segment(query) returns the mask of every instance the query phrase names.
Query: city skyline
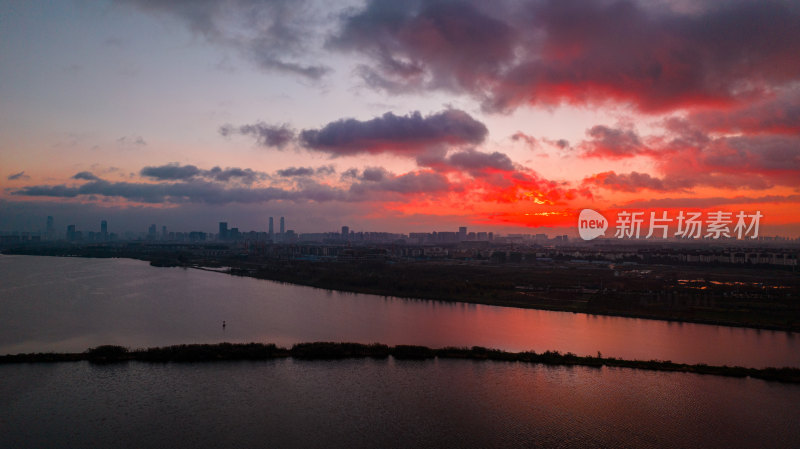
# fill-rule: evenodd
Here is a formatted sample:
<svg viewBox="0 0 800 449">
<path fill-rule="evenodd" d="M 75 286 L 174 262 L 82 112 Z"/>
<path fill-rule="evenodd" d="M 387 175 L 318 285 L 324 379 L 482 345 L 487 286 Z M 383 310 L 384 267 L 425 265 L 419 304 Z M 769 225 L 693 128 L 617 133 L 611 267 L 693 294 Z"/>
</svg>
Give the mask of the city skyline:
<svg viewBox="0 0 800 449">
<path fill-rule="evenodd" d="M 70 223 L 87 230 L 103 219 L 145 231 L 152 222 L 176 230 L 186 223 L 205 223 L 208 231 L 222 218 L 242 229 L 265 229 L 268 217 L 297 217 L 294 232 L 324 232 L 346 226 L 390 232 L 419 232 L 468 226 L 498 233 L 574 234 L 579 212 L 586 207 L 614 215 L 623 210 L 666 211 L 692 210 L 762 213 L 762 235 L 800 236 L 800 65 L 798 61 L 800 8 L 795 2 L 574 1 L 473 2 L 416 1 L 401 5 L 381 0 L 336 3 L 233 0 L 221 3 L 164 3 L 135 0 L 76 2 L 0 2 L 0 75 L 0 231 L 47 230 L 46 217 L 56 216 L 58 233 Z"/>
<path fill-rule="evenodd" d="M 277 233 L 273 229 L 274 217 L 270 217 L 266 227 L 247 229 L 226 221 L 215 222 L 217 232 L 209 231 L 207 226 L 196 224 L 186 224 L 175 229 L 160 224 L 161 233 L 156 232 L 160 225 L 153 223 L 142 229 L 121 228 L 109 230 L 108 220 L 101 220 L 98 227 L 89 226 L 84 229 L 75 224 L 66 224 L 66 232 L 56 230 L 56 219 L 48 215 L 44 229 L 0 231 L 0 237 L 13 237 L 19 240 L 7 240 L 6 243 L 36 241 L 57 241 L 62 240 L 87 243 L 95 243 L 132 240 L 165 241 L 270 241 L 274 243 L 315 242 L 338 239 L 342 241 L 386 241 L 407 240 L 412 243 L 451 243 L 477 241 L 494 241 L 496 236 L 499 242 L 529 241 L 541 243 L 552 241 L 563 243 L 570 241 L 590 241 L 596 237 L 586 238 L 579 229 L 568 229 L 567 234 L 539 232 L 518 232 L 503 234 L 461 226 L 456 229 L 431 229 L 420 232 L 407 231 L 393 232 L 377 229 L 352 229 L 347 225 L 342 225 L 340 230 L 320 229 L 302 232 L 286 227 L 285 217 L 280 217 L 281 227 Z M 800 240 L 789 236 L 759 234 L 758 227 L 737 230 L 730 223 L 727 227 L 713 229 L 686 225 L 683 232 L 679 226 L 671 224 L 665 229 L 665 225 L 657 220 L 652 223 L 642 221 L 638 234 L 634 235 L 630 223 L 622 222 L 613 223 L 617 229 L 596 234 L 603 240 L 623 243 L 640 243 L 711 242 L 730 243 L 735 245 L 771 241 L 791 242 Z M 656 230 L 659 234 L 650 239 Z M 691 230 L 695 235 L 686 235 Z"/>
<path fill-rule="evenodd" d="M 122 228 L 109 230 L 108 220 L 99 220 L 99 226 L 88 226 L 84 229 L 73 223 L 65 225 L 66 233 L 57 231 L 55 217 L 51 215 L 47 217 L 44 229 L 31 229 L 7 231 L 0 231 L 0 235 L 36 235 L 45 240 L 57 240 L 64 238 L 71 240 L 70 233 L 81 232 L 85 231 L 96 237 L 101 237 L 100 241 L 107 241 L 113 235 L 117 238 L 135 236 L 139 238 L 145 236 L 152 240 L 166 240 L 165 236 L 176 234 L 202 233 L 209 236 L 213 236 L 218 240 L 236 240 L 233 236 L 245 236 L 250 233 L 256 233 L 266 235 L 271 239 L 275 236 L 280 236 L 290 234 L 296 236 L 307 234 L 325 234 L 346 236 L 366 233 L 404 235 L 415 234 L 414 232 L 398 233 L 390 233 L 382 230 L 352 229 L 347 225 L 342 225 L 340 231 L 318 229 L 314 231 L 300 233 L 286 226 L 285 217 L 280 217 L 280 229 L 275 233 L 272 227 L 273 217 L 269 217 L 269 222 L 265 227 L 250 229 L 239 228 L 234 222 L 220 221 L 215 224 L 217 233 L 208 231 L 209 226 L 185 224 L 177 229 L 169 228 L 165 225 L 161 225 L 162 233 L 157 234 L 158 224 L 152 223 L 141 229 Z M 467 227 L 461 225 L 457 231 L 449 230 L 435 230 L 427 231 L 434 234 L 439 233 L 445 233 L 457 236 L 459 240 L 467 240 Z M 470 235 L 495 235 L 490 231 L 471 231 Z"/>
</svg>

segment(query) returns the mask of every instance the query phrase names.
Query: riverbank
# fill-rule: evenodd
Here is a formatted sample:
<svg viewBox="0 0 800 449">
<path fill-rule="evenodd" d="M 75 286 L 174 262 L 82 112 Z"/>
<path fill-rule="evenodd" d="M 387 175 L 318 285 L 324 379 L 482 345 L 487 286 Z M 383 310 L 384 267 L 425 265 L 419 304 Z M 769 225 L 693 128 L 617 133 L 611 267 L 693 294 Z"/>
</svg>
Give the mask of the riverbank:
<svg viewBox="0 0 800 449">
<path fill-rule="evenodd" d="M 463 263 L 432 261 L 393 263 L 324 262 L 297 260 L 280 260 L 232 256 L 196 259 L 183 254 L 147 254 L 140 252 L 110 253 L 94 248 L 73 247 L 58 251 L 52 249 L 17 251 L 16 254 L 85 257 L 121 257 L 148 261 L 152 266 L 192 268 L 337 291 L 406 298 L 633 318 L 795 332 L 800 332 L 800 277 L 791 271 L 749 267 L 637 265 L 633 266 L 601 266 L 590 264 L 549 263 L 538 265 Z"/>
<path fill-rule="evenodd" d="M 658 371 L 679 372 L 730 377 L 749 377 L 757 379 L 790 383 L 800 383 L 800 368 L 750 368 L 696 364 L 692 365 L 656 360 L 642 361 L 596 356 L 580 356 L 570 353 L 563 354 L 556 351 L 548 351 L 541 353 L 530 351 L 516 353 L 478 347 L 466 348 L 448 347 L 435 349 L 423 346 L 397 345 L 321 342 L 297 344 L 288 349 L 271 344 L 252 343 L 242 344 L 221 343 L 217 344 L 194 344 L 131 350 L 121 346 L 107 345 L 91 348 L 82 353 L 33 353 L 0 356 L 0 364 L 21 363 L 50 363 L 86 361 L 97 364 L 119 363 L 131 361 L 158 363 L 176 363 L 251 360 L 265 360 L 289 357 L 304 360 L 367 358 L 383 359 L 390 357 L 399 360 L 462 359 L 526 363 L 559 366 L 581 366 L 597 368 L 608 367 Z"/>
<path fill-rule="evenodd" d="M 415 299 L 420 299 L 612 316 L 795 332 L 800 332 L 800 298 L 797 278 L 774 272 L 775 283 L 784 282 L 791 287 L 769 297 L 754 298 L 742 284 L 765 279 L 764 273 L 744 270 L 715 273 L 711 270 L 688 267 L 640 266 L 638 271 L 650 271 L 651 278 L 617 277 L 612 270 L 580 267 L 535 267 L 444 264 L 433 262 L 395 264 L 352 264 L 294 261 L 280 264 L 274 263 L 255 265 L 242 262 L 231 264 L 230 274 L 331 290 Z M 700 289 L 680 284 L 679 280 L 693 277 L 709 279 L 710 287 Z"/>
</svg>

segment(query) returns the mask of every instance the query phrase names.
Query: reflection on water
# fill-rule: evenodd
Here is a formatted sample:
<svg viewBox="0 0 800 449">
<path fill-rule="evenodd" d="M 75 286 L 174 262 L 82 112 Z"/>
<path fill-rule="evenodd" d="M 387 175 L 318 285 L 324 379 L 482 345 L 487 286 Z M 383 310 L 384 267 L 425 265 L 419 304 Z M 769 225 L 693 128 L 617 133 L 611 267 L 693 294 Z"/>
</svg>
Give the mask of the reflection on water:
<svg viewBox="0 0 800 449">
<path fill-rule="evenodd" d="M 134 362 L 117 365 L 94 366 L 84 362 L 48 365 L 28 364 L 0 366 L 0 447 L 169 447 L 173 448 L 280 447 L 564 447 L 575 448 L 618 447 L 693 447 L 716 448 L 745 447 L 791 448 L 799 443 L 800 387 L 748 379 L 604 368 L 536 366 L 527 364 L 457 360 L 401 361 L 389 360 L 300 361 L 288 359 L 267 361 L 181 364 L 150 364 Z"/>
<path fill-rule="evenodd" d="M 48 351 L 79 351 L 101 344 L 118 344 L 134 348 L 187 343 L 248 342 L 272 342 L 283 345 L 309 341 L 351 341 L 364 343 L 417 344 L 433 347 L 478 345 L 512 351 L 553 350 L 634 359 L 659 359 L 680 362 L 754 366 L 800 366 L 800 339 L 793 333 L 636 319 L 419 300 L 336 292 L 191 269 L 150 267 L 146 262 L 133 260 L 0 256 L 0 354 Z"/>
</svg>

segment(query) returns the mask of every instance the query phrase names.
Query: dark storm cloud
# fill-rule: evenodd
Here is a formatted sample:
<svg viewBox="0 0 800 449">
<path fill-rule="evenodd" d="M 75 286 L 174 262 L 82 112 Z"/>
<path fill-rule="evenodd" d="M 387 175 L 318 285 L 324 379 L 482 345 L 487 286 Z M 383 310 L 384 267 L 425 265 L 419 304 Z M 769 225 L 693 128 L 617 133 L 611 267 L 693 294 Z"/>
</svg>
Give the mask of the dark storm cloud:
<svg viewBox="0 0 800 449">
<path fill-rule="evenodd" d="M 487 3 L 475 0 L 415 0 L 400 2 L 393 0 L 368 0 L 363 6 L 352 8 L 294 0 L 161 1 L 153 0 L 118 0 L 155 15 L 174 17 L 212 43 L 236 49 L 264 69 L 298 75 L 307 79 L 318 79 L 331 69 L 314 61 L 325 49 L 356 54 L 366 62 L 354 70 L 368 86 L 395 93 L 436 89 L 469 95 L 480 101 L 487 111 L 509 111 L 526 104 L 604 104 L 610 101 L 632 104 L 643 111 L 656 112 L 700 106 L 724 108 L 763 97 L 781 86 L 791 85 L 800 75 L 800 59 L 795 56 L 800 44 L 800 9 L 794 1 L 691 2 L 691 8 L 672 6 L 670 2 L 571 0 L 501 0 Z M 316 47 L 331 26 L 336 27 L 323 48 Z"/>
<path fill-rule="evenodd" d="M 263 202 L 279 199 L 301 199 L 303 195 L 275 188 L 230 188 L 220 184 L 199 180 L 193 180 L 174 183 L 164 183 L 152 184 L 144 183 L 110 182 L 102 180 L 95 180 L 77 187 L 69 187 L 64 185 L 46 186 L 29 186 L 11 193 L 15 195 L 30 196 L 71 198 L 87 195 L 122 198 L 130 201 L 148 203 L 196 203 L 223 204 L 235 202 L 240 203 L 250 203 Z"/>
<path fill-rule="evenodd" d="M 245 125 L 237 127 L 230 125 L 224 125 L 219 129 L 219 133 L 226 137 L 235 134 L 239 134 L 254 137 L 259 145 L 265 147 L 272 147 L 281 149 L 293 140 L 295 136 L 295 132 L 292 128 L 285 124 L 281 125 L 271 125 L 261 122 Z"/>
<path fill-rule="evenodd" d="M 138 203 L 163 204 L 201 204 L 220 205 L 234 203 L 249 204 L 270 202 L 276 200 L 295 202 L 326 202 L 333 201 L 354 202 L 386 199 L 386 195 L 400 195 L 441 192 L 448 189 L 449 183 L 446 177 L 437 173 L 422 171 L 396 175 L 381 168 L 367 168 L 349 188 L 332 187 L 318 182 L 311 177 L 320 171 L 309 168 L 289 168 L 284 174 L 297 177 L 293 188 L 253 187 L 241 179 L 267 178 L 263 174 L 246 169 L 222 169 L 216 166 L 210 170 L 202 170 L 192 166 L 181 166 L 176 163 L 158 167 L 144 167 L 141 172 L 161 177 L 156 183 L 118 182 L 107 181 L 83 171 L 73 178 L 88 181 L 80 185 L 43 185 L 29 186 L 9 191 L 14 196 L 62 198 L 81 198 L 95 200 L 102 197 L 119 198 Z M 234 178 L 241 180 L 237 185 L 228 182 Z M 322 171 L 326 172 L 333 167 L 324 166 Z"/>
<path fill-rule="evenodd" d="M 289 167 L 289 168 L 278 170 L 277 174 L 282 177 L 287 177 L 310 176 L 315 174 L 315 170 L 310 167 Z"/>
<path fill-rule="evenodd" d="M 666 134 L 650 138 L 657 144 L 651 147 L 636 143 L 638 139 L 619 130 L 613 130 L 603 127 L 603 131 L 595 133 L 596 139 L 580 144 L 586 151 L 581 157 L 602 157 L 612 159 L 644 155 L 652 158 L 658 176 L 638 172 L 618 173 L 611 171 L 596 174 L 584 179 L 583 184 L 596 186 L 618 191 L 635 192 L 644 189 L 656 191 L 682 191 L 701 186 L 732 189 L 742 188 L 760 190 L 781 186 L 796 187 L 800 174 L 800 137 L 786 134 L 763 134 L 713 137 L 705 134 L 684 121 L 669 121 Z"/>
<path fill-rule="evenodd" d="M 313 10 L 305 0 L 229 0 L 225 1 L 193 0 L 164 1 L 158 0 L 117 0 L 121 3 L 133 4 L 142 10 L 152 14 L 172 16 L 180 20 L 193 32 L 202 36 L 212 43 L 235 49 L 265 70 L 295 74 L 308 79 L 317 80 L 331 70 L 327 66 L 308 62 L 309 58 L 308 41 L 313 38 L 320 19 L 312 17 Z"/>
<path fill-rule="evenodd" d="M 359 170 L 356 168 L 351 168 L 344 171 L 341 175 L 341 179 L 345 180 L 348 179 L 355 179 L 359 177 Z"/>
<path fill-rule="evenodd" d="M 367 153 L 372 154 L 389 153 L 406 156 L 414 156 L 428 152 L 432 146 L 446 144 L 453 145 L 482 143 L 488 132 L 486 126 L 463 111 L 452 109 L 448 109 L 439 113 L 423 116 L 417 111 L 404 116 L 397 116 L 390 112 L 370 120 L 343 119 L 329 124 L 318 130 L 307 129 L 300 132 L 301 144 L 312 150 L 328 153 L 332 156 L 341 156 Z"/>
<path fill-rule="evenodd" d="M 474 96 L 489 110 L 508 111 L 524 104 L 604 103 L 608 100 L 634 104 L 641 110 L 655 112 L 700 105 L 724 106 L 768 92 L 773 87 L 794 82 L 800 75 L 800 58 L 795 57 L 800 44 L 800 10 L 795 3 L 774 1 L 694 2 L 692 13 L 669 6 L 628 1 L 560 0 L 502 1 L 496 2 L 419 0 L 412 2 L 369 0 L 365 6 L 345 17 L 341 30 L 327 42 L 329 48 L 362 54 L 370 62 L 358 70 L 368 85 L 397 93 L 425 89 L 442 89 Z"/>
<path fill-rule="evenodd" d="M 487 169 L 493 169 L 506 171 L 510 171 L 514 170 L 514 166 L 510 158 L 505 154 L 499 152 L 487 153 L 481 152 L 474 150 L 466 150 L 468 151 L 456 152 L 447 157 L 447 162 L 453 167 L 459 168 L 467 171 L 471 171 Z"/>
<path fill-rule="evenodd" d="M 347 18 L 340 33 L 329 41 L 328 46 L 335 49 L 360 52 L 372 58 L 374 66 L 361 66 L 360 71 L 367 84 L 392 91 L 410 88 L 432 87 L 453 90 L 478 91 L 486 87 L 481 83 L 499 76 L 504 65 L 513 58 L 514 47 L 519 37 L 510 25 L 480 9 L 471 2 L 416 1 L 412 2 L 370 1 L 364 10 Z"/>
<path fill-rule="evenodd" d="M 158 180 L 185 180 L 193 178 L 201 174 L 201 170 L 193 165 L 186 165 L 182 166 L 176 163 L 159 166 L 146 166 L 140 170 L 140 174 L 143 176 L 152 178 Z"/>
<path fill-rule="evenodd" d="M 366 167 L 358 178 L 362 180 L 377 182 L 382 180 L 388 176 L 388 171 L 381 167 Z"/>
<path fill-rule="evenodd" d="M 146 177 L 156 180 L 163 181 L 186 181 L 198 178 L 204 178 L 221 182 L 238 181 L 245 184 L 251 184 L 258 180 L 265 179 L 266 174 L 249 169 L 235 168 L 237 167 L 223 169 L 217 166 L 209 170 L 203 170 L 193 165 L 181 165 L 177 163 L 171 163 L 160 166 L 146 166 L 140 170 L 140 175 Z"/>
<path fill-rule="evenodd" d="M 72 179 L 81 180 L 87 180 L 91 181 L 100 179 L 97 176 L 90 172 L 86 171 L 83 171 L 76 174 L 72 177 Z"/>
<path fill-rule="evenodd" d="M 641 154 L 647 153 L 651 150 L 645 146 L 635 131 L 628 129 L 621 129 L 598 125 L 588 130 L 587 133 L 592 139 L 584 143 L 585 152 L 583 156 L 594 157 L 601 157 L 614 159 L 632 157 Z"/>
<path fill-rule="evenodd" d="M 734 171 L 781 172 L 789 171 L 798 175 L 800 180 L 800 137 L 796 136 L 737 136 L 718 140 L 703 153 L 702 160 L 707 166 Z"/>
<path fill-rule="evenodd" d="M 464 172 L 469 174 L 474 177 L 485 176 L 488 172 L 495 171 L 514 172 L 516 169 L 512 161 L 506 154 L 498 152 L 488 153 L 470 149 L 455 152 L 446 156 L 440 155 L 422 155 L 417 158 L 417 165 L 424 167 L 428 167 L 441 172 Z"/>
<path fill-rule="evenodd" d="M 222 169 L 217 166 L 209 170 L 202 171 L 201 176 L 218 181 L 224 182 L 228 182 L 232 180 L 237 180 L 246 184 L 250 184 L 258 180 L 264 179 L 265 175 L 262 173 L 254 171 L 251 169 L 244 169 L 235 167 Z"/>
<path fill-rule="evenodd" d="M 688 119 L 670 119 L 665 122 L 666 134 L 653 140 L 659 144 L 655 149 L 661 154 L 668 154 L 669 157 L 655 157 L 656 166 L 666 177 L 696 177 L 700 184 L 706 179 L 720 182 L 708 184 L 714 186 L 745 187 L 765 189 L 775 185 L 795 187 L 800 176 L 800 135 L 788 131 L 781 125 L 771 129 L 765 127 L 756 132 L 754 122 L 787 123 L 775 113 L 772 117 L 753 115 L 745 118 L 740 109 L 725 118 L 720 114 L 715 114 L 713 119 L 705 113 L 701 118 L 690 114 Z M 744 133 L 737 135 L 719 135 L 713 132 L 717 125 L 731 132 L 730 127 L 737 128 Z M 745 110 L 764 109 L 772 110 L 775 102 L 767 102 Z M 726 123 L 715 122 L 711 127 L 709 121 L 720 119 Z"/>
<path fill-rule="evenodd" d="M 693 179 L 697 185 L 708 185 L 718 187 L 765 189 L 777 185 L 797 187 L 797 179 L 800 179 L 800 136 L 784 134 L 769 135 L 765 134 L 713 137 L 705 135 L 701 138 L 695 137 L 696 131 L 688 127 L 689 137 L 683 138 L 679 135 L 675 140 L 666 142 L 660 152 L 665 154 L 669 153 L 669 157 L 656 158 L 656 168 L 669 178 Z"/>
<path fill-rule="evenodd" d="M 388 176 L 394 176 L 389 171 L 382 167 L 365 167 L 362 171 L 356 168 L 351 168 L 343 172 L 340 179 L 345 180 L 378 181 L 382 180 Z"/>
<path fill-rule="evenodd" d="M 80 186 L 74 187 L 64 185 L 42 186 L 29 186 L 10 192 L 15 196 L 65 198 L 75 198 L 85 196 L 114 197 L 140 203 L 163 204 L 201 203 L 215 205 L 234 203 L 251 204 L 280 200 L 296 202 L 311 201 L 321 202 L 336 201 L 357 201 L 384 200 L 386 193 L 400 195 L 422 193 L 432 193 L 446 191 L 450 185 L 443 175 L 430 172 L 413 172 L 400 175 L 389 175 L 377 181 L 364 181 L 351 185 L 347 191 L 321 184 L 308 178 L 293 189 L 286 189 L 270 187 L 230 187 L 223 184 L 196 179 L 171 183 L 144 183 L 110 182 L 103 180 L 90 181 Z"/>
<path fill-rule="evenodd" d="M 592 185 L 616 191 L 631 192 L 636 192 L 645 189 L 656 191 L 666 191 L 686 188 L 692 186 L 677 182 L 672 182 L 652 176 L 646 173 L 632 172 L 625 174 L 618 174 L 612 171 L 596 174 L 583 180 L 583 185 Z"/>
<path fill-rule="evenodd" d="M 700 129 L 726 133 L 763 134 L 783 134 L 796 135 L 800 134 L 800 88 L 775 91 L 770 97 L 754 103 L 745 105 L 726 111 L 697 111 L 688 116 L 687 122 Z"/>
<path fill-rule="evenodd" d="M 426 171 L 411 172 L 400 175 L 395 175 L 382 169 L 366 169 L 364 174 L 359 178 L 363 181 L 351 185 L 348 193 L 361 197 L 373 197 L 377 199 L 385 199 L 380 193 L 411 194 L 432 194 L 450 191 L 451 184 L 443 174 Z"/>
<path fill-rule="evenodd" d="M 321 166 L 316 169 L 316 173 L 322 175 L 328 175 L 335 174 L 336 172 L 336 168 L 332 165 L 324 165 L 326 166 Z"/>
<path fill-rule="evenodd" d="M 62 185 L 48 186 L 45 185 L 41 186 L 27 186 L 12 192 L 12 195 L 29 196 L 35 196 L 69 198 L 75 197 L 81 194 L 79 188 Z"/>
<path fill-rule="evenodd" d="M 430 193 L 448 191 L 450 187 L 450 184 L 445 176 L 437 173 L 427 172 L 412 172 L 401 175 L 392 177 L 385 177 L 376 183 L 378 190 L 407 194 L 416 193 Z"/>
<path fill-rule="evenodd" d="M 366 167 L 360 171 L 355 168 L 349 169 L 342 174 L 342 179 L 346 179 L 358 181 L 351 185 L 350 191 L 362 195 L 368 192 L 374 193 L 379 192 L 390 192 L 406 194 L 419 193 L 432 193 L 447 190 L 451 185 L 445 176 L 441 173 L 424 170 L 420 170 L 398 175 L 393 173 L 382 167 Z"/>
</svg>

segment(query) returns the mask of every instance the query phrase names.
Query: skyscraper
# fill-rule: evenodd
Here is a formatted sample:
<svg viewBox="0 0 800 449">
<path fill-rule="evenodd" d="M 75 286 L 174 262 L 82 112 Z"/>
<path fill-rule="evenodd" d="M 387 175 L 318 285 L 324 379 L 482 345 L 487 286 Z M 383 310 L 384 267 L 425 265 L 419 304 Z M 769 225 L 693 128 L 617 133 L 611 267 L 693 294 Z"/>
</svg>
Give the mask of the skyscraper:
<svg viewBox="0 0 800 449">
<path fill-rule="evenodd" d="M 284 217 L 280 217 L 280 233 L 282 236 L 285 232 L 285 222 Z"/>
<path fill-rule="evenodd" d="M 274 221 L 273 217 L 270 216 L 269 219 L 269 228 L 268 226 L 269 239 L 272 240 L 274 239 Z"/>
<path fill-rule="evenodd" d="M 104 241 L 108 240 L 108 228 L 107 221 L 102 219 L 100 228 L 102 229 L 100 230 L 101 236 L 101 240 Z"/>
<path fill-rule="evenodd" d="M 341 235 L 343 240 L 347 240 L 349 237 L 349 227 L 347 226 L 342 226 L 341 231 Z"/>
<path fill-rule="evenodd" d="M 228 233 L 227 222 L 219 222 L 219 230 L 218 239 L 221 240 L 226 240 L 228 235 Z"/>
<path fill-rule="evenodd" d="M 76 226 L 74 225 L 68 225 L 67 228 L 66 236 L 68 241 L 75 241 L 76 239 Z"/>
<path fill-rule="evenodd" d="M 459 227 L 458 235 L 458 239 L 459 241 L 463 241 L 467 240 L 467 227 Z"/>
<path fill-rule="evenodd" d="M 46 225 L 46 239 L 49 240 L 54 240 L 55 237 L 54 220 L 52 216 L 48 216 L 47 218 Z"/>
<path fill-rule="evenodd" d="M 147 239 L 153 241 L 151 240 L 156 240 L 157 235 L 156 232 L 156 224 L 151 224 L 148 229 L 148 234 Z"/>
</svg>

